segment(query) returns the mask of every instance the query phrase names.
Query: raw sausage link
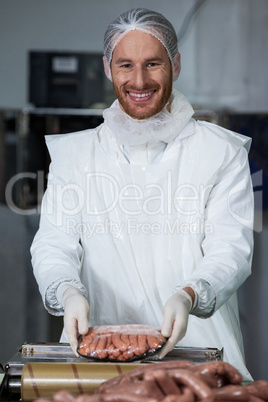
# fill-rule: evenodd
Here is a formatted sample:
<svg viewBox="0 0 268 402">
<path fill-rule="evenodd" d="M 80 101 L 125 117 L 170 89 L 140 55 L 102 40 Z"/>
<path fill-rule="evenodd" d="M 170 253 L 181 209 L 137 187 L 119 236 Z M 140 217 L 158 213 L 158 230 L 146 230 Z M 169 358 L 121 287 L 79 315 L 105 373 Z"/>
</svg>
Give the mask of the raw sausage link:
<svg viewBox="0 0 268 402">
<path fill-rule="evenodd" d="M 106 402 L 158 402 L 157 399 L 149 397 L 145 397 L 138 395 L 133 394 L 125 393 L 118 392 L 118 393 L 103 395 L 101 401 Z"/>
<path fill-rule="evenodd" d="M 88 347 L 91 343 L 93 339 L 94 338 L 90 335 L 85 335 L 87 336 L 83 337 L 83 341 L 80 344 L 80 348 L 85 347 L 85 346 Z"/>
<path fill-rule="evenodd" d="M 98 341 L 99 338 L 98 334 L 93 332 L 92 334 L 92 338 L 93 338 L 91 343 L 88 348 L 89 354 L 90 356 L 94 356 L 96 353 L 96 348 Z"/>
<path fill-rule="evenodd" d="M 169 372 L 173 370 L 182 369 L 192 369 L 196 365 L 192 362 L 186 360 L 184 361 L 174 361 L 162 362 L 151 364 L 147 364 L 132 370 L 125 374 L 115 377 L 104 382 L 100 385 L 98 391 L 100 392 L 104 392 L 104 390 L 112 385 L 121 384 L 121 382 L 125 382 L 132 381 L 136 379 L 142 379 L 143 374 L 149 371 L 159 369 L 167 370 Z"/>
<path fill-rule="evenodd" d="M 123 351 L 123 356 L 127 359 L 125 360 L 130 360 L 134 358 L 135 355 L 134 354 L 130 348 L 129 350 L 128 350 L 124 352 Z"/>
<path fill-rule="evenodd" d="M 241 385 L 227 385 L 221 388 L 213 390 L 214 400 L 217 401 L 243 401 L 248 402 L 250 398 L 250 396 L 245 387 Z"/>
<path fill-rule="evenodd" d="M 72 396 L 69 392 L 65 391 L 58 391 L 54 396 L 53 400 L 56 402 L 71 402 L 75 401 L 75 397 Z"/>
<path fill-rule="evenodd" d="M 181 395 L 181 392 L 179 388 L 176 384 L 174 380 L 168 375 L 166 371 L 162 370 L 156 370 L 152 371 L 152 374 L 160 388 L 163 392 L 165 396 L 170 394 L 177 395 Z"/>
<path fill-rule="evenodd" d="M 99 339 L 96 348 L 96 352 L 97 356 L 101 359 L 103 359 L 107 358 L 108 354 L 107 347 L 107 336 L 102 334 L 99 334 Z"/>
<path fill-rule="evenodd" d="M 185 369 L 190 369 L 195 367 L 195 365 L 193 362 L 189 361 L 185 360 L 187 361 L 171 361 L 155 363 L 154 362 L 153 367 L 149 364 L 150 365 L 145 365 L 139 368 L 137 368 L 126 374 L 130 376 L 130 378 L 139 377 L 141 377 L 146 371 L 161 369 L 169 371 L 167 372 L 172 372 L 172 370 Z"/>
<path fill-rule="evenodd" d="M 101 401 L 100 397 L 96 395 L 96 396 L 85 395 L 83 394 L 79 396 L 75 401 L 76 402 L 101 402 Z"/>
<path fill-rule="evenodd" d="M 147 339 L 146 334 L 142 334 L 138 333 L 138 347 L 139 355 L 144 355 L 146 351 L 147 347 Z"/>
<path fill-rule="evenodd" d="M 158 400 L 162 400 L 164 396 L 162 392 L 157 385 L 156 385 L 154 380 L 150 380 L 146 381 L 141 381 L 137 383 L 132 383 L 134 382 L 120 384 L 120 386 L 116 385 L 114 385 L 108 388 L 106 388 L 105 393 L 100 394 L 103 395 L 114 393 L 125 393 L 147 397 L 149 396 Z"/>
<path fill-rule="evenodd" d="M 121 340 L 126 347 L 126 350 L 129 348 L 130 344 L 129 336 L 125 333 L 122 333 L 121 336 Z"/>
<path fill-rule="evenodd" d="M 144 381 L 141 383 L 145 384 L 145 385 L 147 389 L 146 391 L 147 395 L 153 396 L 153 397 L 159 399 L 157 400 L 161 400 L 163 399 L 165 395 L 157 383 L 153 372 L 154 371 L 145 373 L 144 377 Z"/>
<path fill-rule="evenodd" d="M 195 397 L 191 390 L 190 389 L 185 387 L 182 391 L 183 392 L 182 395 L 178 396 L 179 395 L 172 395 L 172 394 L 165 397 L 162 401 L 163 402 L 195 402 Z"/>
<path fill-rule="evenodd" d="M 246 386 L 246 387 L 248 391 L 251 395 L 256 396 L 265 400 L 267 400 L 268 398 L 268 381 L 260 380 L 258 381 L 256 381 L 247 385 Z"/>
<path fill-rule="evenodd" d="M 163 342 L 161 343 L 160 344 L 160 339 L 159 339 L 156 337 L 152 335 L 147 335 L 147 342 L 149 346 L 149 347 L 151 350 L 155 350 L 161 346 Z"/>
<path fill-rule="evenodd" d="M 190 371 L 188 370 L 177 370 L 175 371 L 170 373 L 170 375 L 177 383 L 182 384 L 190 388 L 199 399 L 202 399 L 207 398 L 212 396 L 212 390 L 202 381 Z"/>
<path fill-rule="evenodd" d="M 260 399 L 259 397 L 252 395 L 250 395 L 250 397 L 249 402 L 261 402 L 266 401 L 264 399 Z"/>
<path fill-rule="evenodd" d="M 129 335 L 130 344 L 130 348 L 136 356 L 137 354 L 138 356 L 138 344 L 137 333 L 134 333 Z"/>
<path fill-rule="evenodd" d="M 121 334 L 118 332 L 114 332 L 112 335 L 112 342 L 116 348 L 120 350 L 122 352 L 126 351 L 127 349 L 126 345 L 122 342 L 121 338 Z"/>
<path fill-rule="evenodd" d="M 217 361 L 215 362 L 211 362 L 198 365 L 196 367 L 194 370 L 199 372 L 213 376 L 223 376 L 228 382 L 232 384 L 237 385 L 241 384 L 242 380 L 242 376 L 238 371 L 236 368 L 225 362 L 221 361 Z"/>
<path fill-rule="evenodd" d="M 195 400 L 195 396 L 193 392 L 188 388 L 187 387 L 183 387 L 182 390 L 182 396 L 180 402 L 194 402 Z"/>
<path fill-rule="evenodd" d="M 108 350 L 110 346 L 112 343 L 112 334 L 110 331 L 108 334 L 107 332 L 106 338 L 107 336 L 107 341 L 106 346 L 107 352 L 108 354 Z"/>
</svg>

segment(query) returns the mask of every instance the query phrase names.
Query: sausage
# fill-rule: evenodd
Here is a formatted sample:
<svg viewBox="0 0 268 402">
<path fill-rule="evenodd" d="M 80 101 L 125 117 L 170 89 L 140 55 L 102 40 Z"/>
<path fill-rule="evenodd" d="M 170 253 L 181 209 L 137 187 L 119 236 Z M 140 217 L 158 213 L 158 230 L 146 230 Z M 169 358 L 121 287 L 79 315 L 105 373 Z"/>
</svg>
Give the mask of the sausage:
<svg viewBox="0 0 268 402">
<path fill-rule="evenodd" d="M 158 340 L 155 336 L 148 334 L 147 337 L 147 341 L 148 345 L 151 350 L 155 350 L 159 348 L 160 344 Z"/>
<path fill-rule="evenodd" d="M 149 348 L 153 350 L 157 350 L 159 348 L 165 343 L 166 339 L 160 332 L 157 336 L 155 336 L 151 334 L 147 334 L 147 342 L 149 346 Z"/>
<path fill-rule="evenodd" d="M 126 345 L 122 342 L 121 337 L 121 336 L 120 332 L 114 332 L 112 335 L 112 343 L 114 344 L 115 348 L 119 349 L 122 352 L 126 351 L 127 349 Z"/>
<path fill-rule="evenodd" d="M 229 384 L 240 385 L 242 381 L 242 376 L 235 367 L 234 367 L 228 363 L 221 361 L 214 361 L 216 362 L 211 362 L 198 365 L 194 368 L 194 371 L 200 372 L 203 374 L 207 374 L 211 376 L 223 376 Z"/>
<path fill-rule="evenodd" d="M 260 399 L 259 397 L 252 395 L 250 395 L 249 402 L 263 402 L 264 400 L 265 399 Z"/>
<path fill-rule="evenodd" d="M 94 332 L 92 332 L 92 341 L 88 348 L 88 355 L 90 356 L 94 356 L 95 358 L 96 354 L 96 349 L 99 338 L 98 334 Z"/>
<path fill-rule="evenodd" d="M 117 361 L 126 361 L 127 359 L 125 355 L 124 357 L 124 354 L 120 352 L 120 353 L 116 358 Z"/>
<path fill-rule="evenodd" d="M 146 334 L 138 333 L 138 355 L 144 355 L 147 349 L 147 339 Z"/>
<path fill-rule="evenodd" d="M 179 388 L 173 379 L 168 375 L 166 371 L 162 370 L 153 370 L 151 374 L 156 381 L 158 385 L 165 395 L 173 394 L 174 395 L 181 395 L 181 392 Z M 146 379 L 146 375 L 150 374 L 145 372 L 144 379 Z"/>
<path fill-rule="evenodd" d="M 176 382 L 177 383 L 182 384 L 189 387 L 193 392 L 199 399 L 212 397 L 212 390 L 202 381 L 190 371 L 188 370 L 175 370 L 177 371 L 173 371 L 169 374 Z"/>
<path fill-rule="evenodd" d="M 96 395 L 92 396 L 83 394 L 81 395 L 75 399 L 75 402 L 100 402 L 103 400 L 99 397 L 101 396 Z"/>
<path fill-rule="evenodd" d="M 162 362 L 151 364 L 145 365 L 137 368 L 126 374 L 130 376 L 130 378 L 138 377 L 139 379 L 146 371 L 156 370 L 160 369 L 167 370 L 168 373 L 174 371 L 172 370 L 185 369 L 191 369 L 196 366 L 195 365 L 194 363 L 186 360 L 184 361 L 172 361 Z"/>
<path fill-rule="evenodd" d="M 107 358 L 108 354 L 107 347 L 106 349 L 107 341 L 107 336 L 104 334 L 99 334 L 99 339 L 96 348 L 96 352 L 97 356 L 101 359 L 103 359 Z"/>
<path fill-rule="evenodd" d="M 48 399 L 43 398 L 39 398 L 34 401 L 36 402 L 50 402 L 50 400 Z"/>
<path fill-rule="evenodd" d="M 112 332 L 108 332 L 106 336 L 106 341 L 107 339 L 106 346 L 107 352 L 108 354 L 108 350 L 110 346 L 112 343 Z"/>
<path fill-rule="evenodd" d="M 165 395 L 165 394 L 161 388 L 159 386 L 156 380 L 153 372 L 146 372 L 144 376 L 144 381 L 140 382 L 144 385 L 145 390 L 142 395 L 148 396 L 148 395 L 153 397 L 160 401 L 162 400 Z"/>
<path fill-rule="evenodd" d="M 82 341 L 80 343 L 80 347 L 89 346 L 92 341 L 92 337 L 90 334 L 82 337 Z"/>
<path fill-rule="evenodd" d="M 213 390 L 214 400 L 217 401 L 244 401 L 248 402 L 250 397 L 250 396 L 245 387 L 241 385 L 234 385 L 230 384 L 225 386 L 221 388 L 215 389 Z"/>
<path fill-rule="evenodd" d="M 124 393 L 119 392 L 117 393 L 103 395 L 101 401 L 106 402 L 158 402 L 157 399 L 149 397 L 144 397 L 139 395 L 127 393 L 124 392 Z"/>
<path fill-rule="evenodd" d="M 134 358 L 134 356 L 135 356 L 133 351 L 130 349 L 128 351 L 127 349 L 124 353 L 123 351 L 123 356 L 124 356 L 126 360 L 130 360 Z"/>
<path fill-rule="evenodd" d="M 126 347 L 126 351 L 129 347 L 130 345 L 130 342 L 128 334 L 122 333 L 121 336 L 121 340 Z"/>
<path fill-rule="evenodd" d="M 76 400 L 74 396 L 70 393 L 66 391 L 60 391 L 56 393 L 55 393 L 53 397 L 53 401 L 58 402 L 74 402 Z"/>
<path fill-rule="evenodd" d="M 82 355 L 84 356 L 88 356 L 89 354 L 89 346 L 92 342 L 93 338 L 90 334 L 83 336 L 78 348 L 78 352 Z"/>
<path fill-rule="evenodd" d="M 218 377 L 210 376 L 207 374 L 203 374 L 198 372 L 194 372 L 195 376 L 197 376 L 197 377 L 211 388 L 219 388 L 222 386 L 223 386 L 221 379 L 223 377 Z"/>
<path fill-rule="evenodd" d="M 112 342 L 108 348 L 108 357 L 111 359 L 117 359 L 119 355 L 120 357 L 121 351 L 119 349 L 115 348 L 114 344 Z"/>
<path fill-rule="evenodd" d="M 193 392 L 188 388 L 187 387 L 183 387 L 182 390 L 182 394 L 181 401 L 179 402 L 194 402 L 195 400 L 195 396 Z M 209 402 L 208 400 L 207 402 Z"/>
<path fill-rule="evenodd" d="M 82 345 L 82 346 L 80 345 L 78 349 L 78 353 L 83 356 L 88 356 L 88 349 L 87 345 Z"/>
<path fill-rule="evenodd" d="M 109 394 L 122 393 L 142 396 L 143 397 L 147 397 L 149 396 L 156 399 L 157 400 L 161 400 L 164 396 L 162 392 L 156 384 L 154 380 L 154 379 L 146 381 L 141 381 L 137 383 L 132 382 L 112 385 L 112 386 L 105 389 L 105 392 L 101 393 L 103 395 Z"/>
<path fill-rule="evenodd" d="M 246 385 L 247 390 L 249 393 L 249 394 L 260 398 L 266 400 L 268 399 L 268 381 L 262 380 L 258 380 L 260 381 L 255 381 Z"/>
<path fill-rule="evenodd" d="M 168 374 L 174 370 L 181 369 L 191 369 L 195 367 L 195 363 L 186 360 L 184 361 L 171 361 L 155 363 L 151 364 L 141 365 L 141 367 L 136 368 L 125 374 L 122 374 L 116 377 L 110 379 L 100 384 L 99 389 L 98 387 L 99 392 L 104 392 L 106 388 L 109 388 L 110 386 L 124 382 L 134 381 L 143 378 L 144 373 L 148 372 L 148 371 L 160 369 L 167 370 Z"/>
<path fill-rule="evenodd" d="M 108 358 L 112 360 L 116 360 L 119 355 L 121 354 L 121 351 L 117 348 L 115 346 L 113 342 L 113 332 L 109 333 L 107 343 L 107 348 Z M 108 345 L 109 343 L 109 347 Z"/>
<path fill-rule="evenodd" d="M 163 402 L 195 402 L 195 397 L 193 393 L 189 388 L 185 387 L 184 386 L 182 395 L 178 396 L 179 395 L 173 395 L 171 394 L 165 397 L 162 401 Z"/>
<path fill-rule="evenodd" d="M 162 335 L 160 329 L 158 332 L 157 338 L 160 345 L 161 343 L 161 345 L 166 342 L 167 338 L 166 338 Z"/>
<path fill-rule="evenodd" d="M 139 355 L 138 344 L 137 334 L 135 333 L 133 333 L 129 335 L 130 347 L 129 345 L 130 350 L 132 350 L 135 355 Z"/>
<path fill-rule="evenodd" d="M 174 395 L 170 394 L 171 395 L 167 395 L 164 399 L 163 398 L 161 402 L 180 402 L 181 400 L 180 396 L 179 398 L 178 395 Z"/>
<path fill-rule="evenodd" d="M 161 389 L 157 383 L 153 372 L 152 371 L 150 372 L 145 373 L 144 378 L 143 384 L 145 384 L 146 388 L 146 395 L 147 395 L 154 396 L 152 397 L 159 399 L 157 400 L 162 400 L 165 395 L 165 393 Z"/>
</svg>

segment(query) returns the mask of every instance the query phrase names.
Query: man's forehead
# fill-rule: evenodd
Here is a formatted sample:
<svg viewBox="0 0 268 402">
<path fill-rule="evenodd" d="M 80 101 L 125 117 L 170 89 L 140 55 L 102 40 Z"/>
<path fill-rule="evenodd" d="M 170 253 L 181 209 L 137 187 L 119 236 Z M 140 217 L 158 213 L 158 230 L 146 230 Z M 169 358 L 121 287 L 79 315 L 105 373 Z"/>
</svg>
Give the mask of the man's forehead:
<svg viewBox="0 0 268 402">
<path fill-rule="evenodd" d="M 151 48 L 153 54 L 154 51 L 158 51 L 159 53 L 163 53 L 168 56 L 166 49 L 160 39 L 150 33 L 148 33 L 138 29 L 134 29 L 127 32 L 119 38 L 115 38 L 115 42 L 113 53 L 119 54 L 123 52 L 127 55 L 129 55 L 125 57 L 131 57 L 131 52 L 133 49 L 135 47 L 141 50 L 141 51 L 146 49 L 148 52 Z M 150 55 L 148 58 L 151 59 Z"/>
</svg>

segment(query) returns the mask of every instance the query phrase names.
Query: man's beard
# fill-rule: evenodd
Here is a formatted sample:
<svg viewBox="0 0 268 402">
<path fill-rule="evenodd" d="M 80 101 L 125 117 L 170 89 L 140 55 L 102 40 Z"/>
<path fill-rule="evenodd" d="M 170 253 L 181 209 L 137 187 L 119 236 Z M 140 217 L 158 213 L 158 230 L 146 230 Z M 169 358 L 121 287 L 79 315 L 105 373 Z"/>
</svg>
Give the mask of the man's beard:
<svg viewBox="0 0 268 402">
<path fill-rule="evenodd" d="M 155 104 L 153 108 L 148 109 L 145 105 L 144 109 L 141 104 L 140 108 L 139 105 L 136 106 L 125 100 L 125 98 L 121 93 L 118 87 L 114 86 L 115 94 L 123 111 L 131 117 L 135 119 L 144 119 L 149 118 L 155 115 L 161 111 L 165 107 L 169 100 L 172 92 L 172 80 L 170 80 L 164 88 L 162 96 L 159 101 Z M 152 88 L 147 85 L 146 87 L 137 89 L 133 87 L 129 88 L 128 87 L 128 91 L 148 91 Z M 154 87 L 155 90 L 155 84 Z"/>
</svg>

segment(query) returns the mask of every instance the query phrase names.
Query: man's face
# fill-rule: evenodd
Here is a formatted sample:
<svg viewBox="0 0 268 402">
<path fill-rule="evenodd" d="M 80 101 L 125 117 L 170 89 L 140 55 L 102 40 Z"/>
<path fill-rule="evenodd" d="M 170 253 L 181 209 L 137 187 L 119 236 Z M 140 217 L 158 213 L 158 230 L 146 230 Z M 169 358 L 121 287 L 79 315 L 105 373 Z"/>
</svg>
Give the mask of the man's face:
<svg viewBox="0 0 268 402">
<path fill-rule="evenodd" d="M 161 111 L 168 101 L 170 97 L 172 89 L 172 66 L 166 51 L 164 47 L 158 39 L 151 35 L 138 30 L 133 30 L 126 34 L 115 47 L 111 63 L 111 71 L 113 84 L 116 96 L 118 98 L 121 108 L 130 116 L 137 119 L 142 119 L 150 117 Z"/>
</svg>

